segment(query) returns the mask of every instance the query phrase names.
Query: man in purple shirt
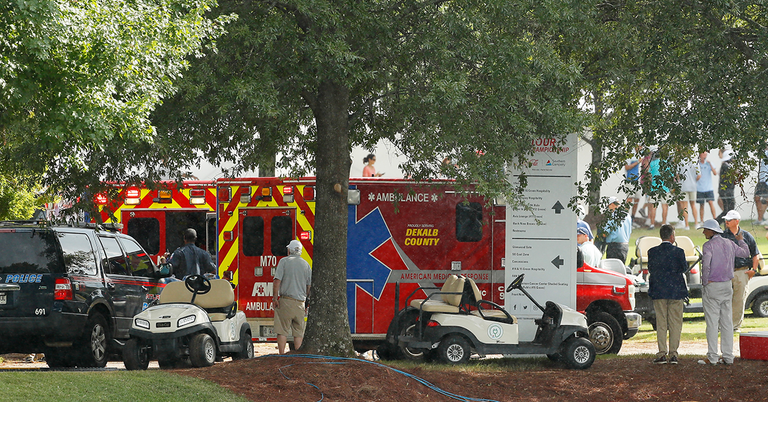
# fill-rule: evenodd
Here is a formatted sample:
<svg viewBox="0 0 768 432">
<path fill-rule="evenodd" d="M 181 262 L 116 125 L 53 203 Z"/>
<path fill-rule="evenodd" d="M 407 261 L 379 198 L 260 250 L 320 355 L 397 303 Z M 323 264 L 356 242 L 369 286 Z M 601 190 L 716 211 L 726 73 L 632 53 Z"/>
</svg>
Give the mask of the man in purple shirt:
<svg viewBox="0 0 768 432">
<path fill-rule="evenodd" d="M 736 243 L 721 236 L 723 231 L 718 223 L 713 219 L 709 219 L 700 227 L 708 241 L 703 245 L 702 260 L 702 303 L 704 311 L 706 327 L 706 336 L 708 345 L 707 360 L 698 360 L 699 364 L 715 365 L 719 364 L 732 365 L 734 360 L 733 349 L 733 341 L 732 300 L 733 290 L 731 281 L 734 275 L 734 263 L 736 257 L 749 258 L 749 249 L 740 231 L 735 237 Z M 718 355 L 718 329 L 720 334 L 720 346 L 722 353 L 722 359 Z"/>
</svg>

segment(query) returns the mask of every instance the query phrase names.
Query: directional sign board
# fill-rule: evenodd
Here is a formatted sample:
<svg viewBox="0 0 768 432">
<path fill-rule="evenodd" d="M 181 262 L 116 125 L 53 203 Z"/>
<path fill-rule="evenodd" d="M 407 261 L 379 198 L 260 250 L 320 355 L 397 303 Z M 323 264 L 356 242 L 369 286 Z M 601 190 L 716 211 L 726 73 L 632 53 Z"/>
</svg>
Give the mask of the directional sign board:
<svg viewBox="0 0 768 432">
<path fill-rule="evenodd" d="M 572 133 L 562 142 L 552 139 L 538 139 L 533 142 L 537 152 L 529 159 L 532 166 L 524 170 L 527 180 L 523 198 L 529 208 L 506 208 L 505 280 L 509 282 L 520 274 L 525 274 L 523 286 L 540 305 L 544 306 L 548 300 L 576 309 L 576 214 L 566 206 L 576 193 L 577 169 L 577 151 L 578 137 Z M 541 317 L 542 311 L 518 290 L 505 295 L 505 309 L 519 319 L 520 341 L 529 341 L 534 338 L 536 327 L 532 320 Z M 516 184 L 522 171 L 512 169 L 509 173 L 510 181 Z"/>
</svg>

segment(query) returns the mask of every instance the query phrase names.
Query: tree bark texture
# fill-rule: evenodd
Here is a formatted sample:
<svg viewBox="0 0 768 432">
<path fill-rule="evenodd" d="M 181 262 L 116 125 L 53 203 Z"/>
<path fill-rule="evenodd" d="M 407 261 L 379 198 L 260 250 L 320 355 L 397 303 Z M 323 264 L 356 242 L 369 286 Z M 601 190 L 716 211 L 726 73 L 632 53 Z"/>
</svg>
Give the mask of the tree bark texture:
<svg viewBox="0 0 768 432">
<path fill-rule="evenodd" d="M 308 321 L 302 351 L 318 354 L 346 357 L 354 356 L 347 309 L 346 279 L 348 192 L 348 180 L 350 165 L 350 148 L 348 140 L 348 126 L 349 90 L 341 84 L 325 82 L 319 86 L 318 92 L 311 100 L 310 105 L 314 113 L 317 127 L 316 170 L 316 190 L 315 235 L 313 261 L 313 282 L 308 306 L 309 310 Z"/>
</svg>

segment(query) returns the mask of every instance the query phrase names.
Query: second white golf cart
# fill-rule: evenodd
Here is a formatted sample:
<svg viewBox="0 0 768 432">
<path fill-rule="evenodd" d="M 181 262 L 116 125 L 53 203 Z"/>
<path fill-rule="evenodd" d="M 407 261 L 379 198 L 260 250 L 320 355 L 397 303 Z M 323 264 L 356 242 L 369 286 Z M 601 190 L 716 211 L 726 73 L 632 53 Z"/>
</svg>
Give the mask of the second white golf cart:
<svg viewBox="0 0 768 432">
<path fill-rule="evenodd" d="M 473 280 L 451 275 L 446 281 L 440 291 L 432 293 L 424 300 L 417 299 L 410 301 L 410 306 L 400 311 L 395 318 L 388 334 L 408 358 L 436 357 L 447 364 L 466 363 L 473 352 L 483 356 L 495 354 L 509 355 L 530 354 L 543 354 L 554 360 L 562 360 L 569 368 L 582 369 L 590 368 L 596 358 L 595 349 L 588 337 L 589 332 L 586 317 L 573 309 L 547 300 L 545 308 L 535 301 L 522 287 L 523 275 L 518 276 L 507 288 L 507 293 L 518 288 L 543 312 L 542 318 L 534 320 L 538 326 L 534 341 L 521 343 L 518 338 L 518 320 L 497 304 L 482 299 L 480 292 Z"/>
<path fill-rule="evenodd" d="M 237 359 L 254 357 L 254 352 L 250 327 L 243 311 L 238 311 L 231 283 L 222 279 L 207 279 L 200 275 L 191 275 L 184 281 L 174 281 L 165 286 L 159 297 L 158 304 L 149 307 L 134 317 L 128 340 L 123 348 L 123 360 L 127 370 L 146 370 L 150 360 L 156 358 L 161 368 L 181 366 L 205 367 L 213 365 L 216 360 L 228 356 Z"/>
</svg>

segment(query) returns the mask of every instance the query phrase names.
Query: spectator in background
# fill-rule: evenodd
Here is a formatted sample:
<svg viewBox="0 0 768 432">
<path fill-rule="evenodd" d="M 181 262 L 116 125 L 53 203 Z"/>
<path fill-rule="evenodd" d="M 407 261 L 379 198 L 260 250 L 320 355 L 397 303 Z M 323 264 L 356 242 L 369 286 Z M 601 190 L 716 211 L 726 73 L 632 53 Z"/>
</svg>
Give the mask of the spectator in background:
<svg viewBox="0 0 768 432">
<path fill-rule="evenodd" d="M 661 176 L 660 156 L 655 152 L 649 164 L 649 170 L 651 181 L 651 188 L 654 193 L 662 195 L 661 197 L 655 196 L 653 206 L 653 216 L 652 220 L 655 227 L 655 215 L 656 209 L 660 202 L 662 207 L 662 225 L 667 224 L 667 221 L 669 205 L 666 201 L 669 190 L 667 186 L 665 185 Z"/>
<path fill-rule="evenodd" d="M 761 225 L 768 225 L 768 222 L 763 219 L 765 212 L 768 207 L 768 150 L 764 150 L 759 162 L 758 178 L 754 194 L 754 201 L 756 206 L 757 216 L 757 220 L 754 224 Z"/>
<path fill-rule="evenodd" d="M 717 172 L 708 160 L 707 162 L 708 151 L 707 153 L 706 151 L 699 154 L 698 171 L 696 186 L 697 193 L 696 196 L 696 200 L 699 205 L 699 212 L 700 220 L 703 224 L 705 217 L 705 204 L 709 203 L 712 218 L 716 217 L 716 212 L 714 204 L 714 199 L 713 176 L 717 176 Z"/>
<path fill-rule="evenodd" d="M 733 296 L 732 282 L 735 257 L 741 257 L 745 258 L 749 256 L 749 249 L 743 238 L 742 231 L 735 236 L 737 244 L 722 237 L 723 231 L 718 223 L 713 218 L 705 221 L 701 227 L 708 241 L 703 244 L 701 281 L 703 286 L 702 293 L 702 303 L 705 319 L 708 350 L 706 359 L 697 361 L 703 365 L 732 365 L 734 360 L 733 347 L 732 294 Z M 718 356 L 718 332 L 720 336 L 720 349 L 723 357 Z"/>
<path fill-rule="evenodd" d="M 590 231 L 586 228 L 582 227 L 577 227 L 577 244 L 582 253 L 584 262 L 585 263 L 592 267 L 598 267 L 599 264 L 602 258 L 602 253 L 590 240 L 588 236 Z"/>
<path fill-rule="evenodd" d="M 736 173 L 731 171 L 731 161 L 733 153 L 729 146 L 726 146 L 722 149 L 720 149 L 719 154 L 722 162 L 720 170 L 719 185 L 718 192 L 720 205 L 722 212 L 716 217 L 717 223 L 723 223 L 723 217 L 731 210 L 735 210 L 735 198 L 734 194 Z"/>
<path fill-rule="evenodd" d="M 746 287 L 758 268 L 759 254 L 755 239 L 749 232 L 745 231 L 740 228 L 740 214 L 735 210 L 731 210 L 724 217 L 726 227 L 722 235 L 723 238 L 731 240 L 738 244 L 737 237 L 741 235 L 749 250 L 749 257 L 736 257 L 734 263 L 733 277 L 731 282 L 733 291 L 731 304 L 732 308 L 733 331 L 739 331 L 743 321 L 746 296 Z"/>
<path fill-rule="evenodd" d="M 678 350 L 682 330 L 683 320 L 684 301 L 689 296 L 684 274 L 687 270 L 687 263 L 684 249 L 674 246 L 675 238 L 674 226 L 668 225 L 663 225 L 659 232 L 662 243 L 648 250 L 649 289 L 648 294 L 653 301 L 653 305 L 656 315 L 656 324 L 658 351 L 657 356 L 653 361 L 654 364 L 678 364 Z M 669 336 L 669 344 L 667 347 L 667 332 Z"/>
<path fill-rule="evenodd" d="M 642 190 L 639 184 L 642 153 L 642 146 L 637 145 L 636 150 L 637 154 L 628 160 L 625 166 L 625 181 L 632 184 L 635 189 L 634 193 L 628 197 L 628 201 L 632 204 L 631 211 L 631 217 L 634 222 L 636 216 L 640 201 L 642 197 Z"/>
<path fill-rule="evenodd" d="M 606 247 L 605 254 L 607 259 L 614 258 L 619 259 L 625 266 L 627 262 L 628 244 L 632 230 L 632 221 L 630 215 L 626 214 L 624 218 L 616 219 L 616 210 L 622 204 L 617 197 L 609 197 L 609 209 L 610 215 L 605 225 L 605 233 L 606 231 L 605 241 Z"/>
<path fill-rule="evenodd" d="M 696 208 L 696 197 L 697 191 L 696 182 L 698 175 L 698 165 L 695 161 L 688 163 L 684 163 L 681 167 L 681 171 L 679 175 L 681 179 L 680 186 L 680 190 L 683 194 L 683 198 L 677 202 L 678 214 L 683 216 L 681 228 L 685 230 L 690 229 L 688 222 L 689 220 L 689 209 L 693 216 L 694 225 L 697 225 L 698 216 Z"/>
<path fill-rule="evenodd" d="M 364 168 L 362 173 L 363 177 L 380 177 L 385 173 L 377 173 L 374 165 L 376 161 L 376 158 L 374 154 L 370 154 L 363 159 L 364 164 L 366 164 Z"/>
</svg>

